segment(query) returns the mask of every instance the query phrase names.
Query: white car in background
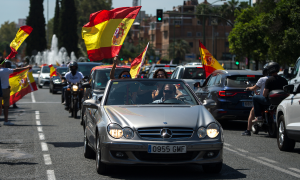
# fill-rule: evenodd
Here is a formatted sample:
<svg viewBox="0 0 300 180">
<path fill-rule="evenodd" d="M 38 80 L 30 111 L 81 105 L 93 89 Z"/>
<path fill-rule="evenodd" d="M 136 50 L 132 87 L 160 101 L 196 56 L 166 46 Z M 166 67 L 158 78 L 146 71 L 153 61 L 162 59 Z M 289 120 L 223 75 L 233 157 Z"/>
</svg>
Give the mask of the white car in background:
<svg viewBox="0 0 300 180">
<path fill-rule="evenodd" d="M 300 142 L 300 117 L 299 119 L 300 113 L 299 111 L 300 107 L 300 90 L 299 86 L 295 91 L 294 89 L 294 85 L 288 85 L 284 87 L 284 91 L 290 93 L 290 96 L 289 96 L 281 102 L 277 108 L 276 116 L 277 124 L 277 142 L 278 146 L 281 151 L 291 151 L 293 150 L 295 146 L 295 142 Z"/>
<path fill-rule="evenodd" d="M 48 66 L 45 66 L 41 67 L 41 68 L 38 78 L 38 87 L 41 88 L 44 86 L 49 86 L 50 82 L 50 68 Z"/>
<path fill-rule="evenodd" d="M 32 74 L 36 83 L 38 82 L 39 72 L 40 74 L 41 68 L 32 68 Z"/>
</svg>

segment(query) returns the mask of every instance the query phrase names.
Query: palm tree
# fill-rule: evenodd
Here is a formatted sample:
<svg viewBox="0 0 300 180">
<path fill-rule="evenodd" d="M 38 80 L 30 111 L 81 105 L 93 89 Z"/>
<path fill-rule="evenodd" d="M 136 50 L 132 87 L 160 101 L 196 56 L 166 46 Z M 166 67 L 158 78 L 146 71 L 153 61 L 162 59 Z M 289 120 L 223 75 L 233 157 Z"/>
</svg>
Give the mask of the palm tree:
<svg viewBox="0 0 300 180">
<path fill-rule="evenodd" d="M 190 52 L 191 47 L 190 46 L 187 41 L 180 39 L 179 39 L 174 42 L 176 43 L 172 43 L 169 45 L 169 49 L 170 57 L 172 57 L 173 55 L 173 58 L 175 53 L 175 58 L 173 59 L 177 59 L 180 60 L 178 59 L 184 60 L 185 54 L 189 52 Z"/>
<path fill-rule="evenodd" d="M 237 7 L 241 10 L 242 9 L 245 9 L 249 7 L 248 2 L 240 2 L 239 6 Z"/>
<path fill-rule="evenodd" d="M 233 23 L 235 18 L 234 15 L 235 10 L 238 8 L 239 2 L 238 0 L 231 0 L 226 3 L 228 3 L 228 7 L 227 11 L 228 15 L 228 19 Z"/>
</svg>

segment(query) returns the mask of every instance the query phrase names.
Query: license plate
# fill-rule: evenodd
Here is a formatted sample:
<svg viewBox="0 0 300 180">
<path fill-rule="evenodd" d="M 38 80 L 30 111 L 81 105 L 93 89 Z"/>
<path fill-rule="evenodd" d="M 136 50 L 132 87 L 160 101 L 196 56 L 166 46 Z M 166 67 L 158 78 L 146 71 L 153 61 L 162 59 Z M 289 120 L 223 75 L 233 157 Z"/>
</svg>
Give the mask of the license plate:
<svg viewBox="0 0 300 180">
<path fill-rule="evenodd" d="M 252 107 L 253 106 L 253 102 L 243 102 L 243 106 L 246 107 Z"/>
<path fill-rule="evenodd" d="M 166 153 L 186 153 L 186 146 L 184 145 L 148 145 L 148 153 L 161 153 L 159 154 Z"/>
</svg>

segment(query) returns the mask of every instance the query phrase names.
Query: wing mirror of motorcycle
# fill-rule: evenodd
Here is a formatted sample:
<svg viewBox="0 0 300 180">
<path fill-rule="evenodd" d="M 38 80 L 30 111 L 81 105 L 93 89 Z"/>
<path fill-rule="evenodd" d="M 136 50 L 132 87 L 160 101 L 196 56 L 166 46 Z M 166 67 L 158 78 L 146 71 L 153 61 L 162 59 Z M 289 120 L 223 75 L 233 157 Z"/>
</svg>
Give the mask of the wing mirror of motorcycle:
<svg viewBox="0 0 300 180">
<path fill-rule="evenodd" d="M 215 108 L 217 104 L 214 100 L 208 99 L 206 100 L 204 100 L 203 105 L 207 108 Z"/>
<path fill-rule="evenodd" d="M 98 107 L 96 103 L 96 100 L 92 99 L 89 99 L 83 102 L 83 106 L 86 108 L 90 108 L 97 109 Z"/>
<path fill-rule="evenodd" d="M 289 94 L 295 94 L 294 89 L 294 85 L 287 85 L 283 87 L 284 92 L 288 93 Z"/>
<path fill-rule="evenodd" d="M 86 82 L 82 84 L 82 87 L 85 88 L 90 88 L 91 87 L 89 82 Z"/>
</svg>

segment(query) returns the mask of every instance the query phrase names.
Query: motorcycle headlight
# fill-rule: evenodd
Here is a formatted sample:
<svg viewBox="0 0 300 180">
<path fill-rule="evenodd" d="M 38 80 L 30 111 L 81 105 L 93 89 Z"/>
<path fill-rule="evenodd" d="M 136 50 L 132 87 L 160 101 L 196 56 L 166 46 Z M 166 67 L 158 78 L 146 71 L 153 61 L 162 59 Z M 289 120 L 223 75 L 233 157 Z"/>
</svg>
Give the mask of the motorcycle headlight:
<svg viewBox="0 0 300 180">
<path fill-rule="evenodd" d="M 210 138 L 214 138 L 217 137 L 220 132 L 220 127 L 215 123 L 211 123 L 213 124 L 210 124 L 207 128 L 206 132 L 207 134 Z"/>
<path fill-rule="evenodd" d="M 123 129 L 123 136 L 127 139 L 132 139 L 134 135 L 134 131 L 130 128 L 127 127 Z"/>
<path fill-rule="evenodd" d="M 206 130 L 204 127 L 200 127 L 197 132 L 198 137 L 202 139 L 203 138 L 207 135 Z"/>
<path fill-rule="evenodd" d="M 73 91 L 78 91 L 78 86 L 77 85 L 73 85 L 72 88 Z"/>
<path fill-rule="evenodd" d="M 123 131 L 122 127 L 116 124 L 110 124 L 108 127 L 108 133 L 113 137 L 118 139 L 122 137 L 123 135 Z"/>
</svg>

